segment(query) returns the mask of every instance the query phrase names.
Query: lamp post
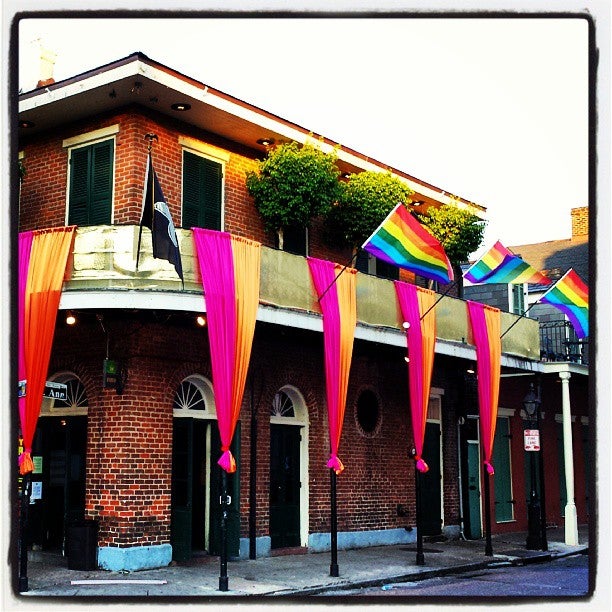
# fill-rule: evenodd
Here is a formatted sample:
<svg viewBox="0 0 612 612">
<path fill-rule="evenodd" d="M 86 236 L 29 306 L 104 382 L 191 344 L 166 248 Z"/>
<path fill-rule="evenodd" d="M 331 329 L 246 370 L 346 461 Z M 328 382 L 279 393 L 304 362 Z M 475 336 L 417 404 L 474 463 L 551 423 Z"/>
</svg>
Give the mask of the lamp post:
<svg viewBox="0 0 612 612">
<path fill-rule="evenodd" d="M 530 481 L 530 491 L 528 503 L 528 533 L 525 547 L 530 550 L 544 550 L 542 539 L 542 522 L 540 501 L 536 486 L 535 452 L 540 453 L 539 412 L 540 399 L 534 388 L 534 384 L 530 383 L 529 391 L 523 400 L 524 409 L 528 419 L 528 428 L 524 431 L 525 451 L 529 453 Z M 541 467 L 542 461 L 540 456 L 540 475 L 542 480 L 543 471 Z"/>
</svg>

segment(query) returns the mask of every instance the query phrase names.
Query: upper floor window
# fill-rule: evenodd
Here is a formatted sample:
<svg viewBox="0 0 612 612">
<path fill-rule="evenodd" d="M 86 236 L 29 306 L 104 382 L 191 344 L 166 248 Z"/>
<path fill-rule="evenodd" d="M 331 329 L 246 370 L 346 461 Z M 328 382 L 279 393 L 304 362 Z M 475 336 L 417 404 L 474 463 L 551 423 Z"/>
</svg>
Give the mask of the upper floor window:
<svg viewBox="0 0 612 612">
<path fill-rule="evenodd" d="M 287 226 L 282 229 L 282 244 L 281 244 L 279 235 L 277 233 L 275 246 L 283 250 L 284 251 L 298 255 L 307 256 L 308 254 L 308 230 L 309 229 L 297 226 Z"/>
<path fill-rule="evenodd" d="M 114 157 L 115 141 L 114 137 L 107 137 L 118 132 L 118 126 L 111 126 L 96 131 L 65 140 L 63 145 L 69 149 L 68 213 L 66 222 L 70 225 L 100 225 L 112 223 L 114 171 Z"/>
<path fill-rule="evenodd" d="M 197 227 L 218 230 L 222 230 L 223 170 L 222 164 L 198 154 L 185 150 L 183 150 L 183 187 L 182 210 L 182 228 L 187 229 Z"/>
<path fill-rule="evenodd" d="M 360 250 L 357 257 L 356 266 L 357 270 L 364 273 L 374 275 L 380 278 L 395 280 L 399 280 L 399 268 L 377 258 L 363 250 Z"/>
<path fill-rule="evenodd" d="M 510 312 L 521 315 L 525 314 L 525 289 L 523 284 L 510 284 L 511 292 L 511 306 L 510 304 L 511 309 Z"/>
</svg>

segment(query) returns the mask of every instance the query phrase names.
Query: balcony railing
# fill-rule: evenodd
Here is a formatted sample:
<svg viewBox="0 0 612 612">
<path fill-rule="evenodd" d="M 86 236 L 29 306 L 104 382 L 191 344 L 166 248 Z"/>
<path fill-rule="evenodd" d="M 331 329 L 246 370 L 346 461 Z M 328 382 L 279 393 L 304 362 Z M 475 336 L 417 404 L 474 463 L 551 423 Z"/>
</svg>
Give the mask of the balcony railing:
<svg viewBox="0 0 612 612">
<path fill-rule="evenodd" d="M 572 325 L 569 321 L 548 321 L 540 324 L 541 361 L 568 362 L 588 365 L 589 361 L 588 338 L 584 339 L 578 339 Z"/>
</svg>

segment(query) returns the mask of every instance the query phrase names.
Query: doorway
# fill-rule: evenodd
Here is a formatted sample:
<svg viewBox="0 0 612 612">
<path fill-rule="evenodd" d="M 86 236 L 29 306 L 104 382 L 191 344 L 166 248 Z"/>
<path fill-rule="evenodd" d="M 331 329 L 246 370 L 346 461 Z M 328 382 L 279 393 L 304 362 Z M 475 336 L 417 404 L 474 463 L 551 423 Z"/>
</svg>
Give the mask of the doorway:
<svg viewBox="0 0 612 612">
<path fill-rule="evenodd" d="M 270 527 L 271 549 L 300 546 L 300 428 L 290 425 L 271 424 L 270 478 Z"/>
<path fill-rule="evenodd" d="M 87 437 L 87 416 L 59 416 L 57 417 L 44 417 L 39 419 L 32 454 L 35 466 L 32 476 L 33 492 L 29 515 L 30 542 L 47 550 L 64 551 L 67 526 L 84 518 L 85 508 L 85 476 Z"/>
<path fill-rule="evenodd" d="M 480 446 L 478 440 L 467 440 L 467 465 L 468 469 L 467 480 L 467 515 L 465 525 L 465 536 L 469 539 L 478 539 L 482 537 L 481 502 L 480 471 Z"/>
<path fill-rule="evenodd" d="M 269 533 L 271 550 L 308 545 L 308 499 L 308 434 L 309 430 L 308 413 L 303 396 L 294 386 L 286 385 L 277 392 L 273 399 L 270 414 L 270 457 L 269 472 L 270 478 L 269 501 Z"/>
</svg>

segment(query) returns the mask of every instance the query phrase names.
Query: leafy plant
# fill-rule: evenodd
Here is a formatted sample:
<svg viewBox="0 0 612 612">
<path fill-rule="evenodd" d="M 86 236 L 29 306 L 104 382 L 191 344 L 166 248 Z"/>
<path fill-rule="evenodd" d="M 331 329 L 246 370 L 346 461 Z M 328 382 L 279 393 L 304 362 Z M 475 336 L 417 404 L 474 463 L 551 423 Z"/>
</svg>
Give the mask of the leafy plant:
<svg viewBox="0 0 612 612">
<path fill-rule="evenodd" d="M 265 159 L 259 162 L 257 172 L 247 172 L 246 187 L 251 195 L 268 231 L 279 231 L 288 226 L 307 227 L 313 218 L 327 213 L 339 196 L 339 171 L 336 165 L 337 156 L 333 153 L 326 153 L 311 143 L 300 145 L 296 141 L 279 145 L 270 151 Z"/>
<path fill-rule="evenodd" d="M 375 230 L 393 208 L 400 202 L 409 202 L 413 191 L 405 184 L 388 172 L 366 171 L 354 174 L 350 174 L 348 182 L 342 184 L 342 192 L 337 205 L 333 206 L 327 217 L 328 239 L 331 243 L 349 246 L 354 249 L 363 243 Z"/>
<path fill-rule="evenodd" d="M 419 221 L 430 230 L 433 235 L 440 241 L 453 267 L 455 279 L 459 286 L 459 294 L 461 298 L 463 294 L 462 274 L 460 265 L 468 260 L 469 255 L 478 249 L 482 242 L 486 223 L 472 213 L 453 204 L 447 204 L 438 208 L 430 207 L 425 214 L 418 214 Z"/>
</svg>

